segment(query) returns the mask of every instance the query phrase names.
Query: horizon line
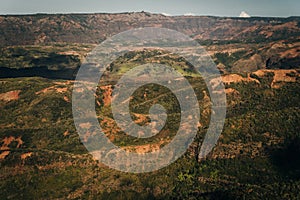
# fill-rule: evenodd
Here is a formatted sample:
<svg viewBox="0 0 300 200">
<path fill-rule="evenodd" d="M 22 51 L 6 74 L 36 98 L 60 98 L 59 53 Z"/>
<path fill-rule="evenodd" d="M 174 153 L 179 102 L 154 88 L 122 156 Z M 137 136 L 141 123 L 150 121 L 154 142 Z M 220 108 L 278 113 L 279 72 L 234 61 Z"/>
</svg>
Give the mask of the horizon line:
<svg viewBox="0 0 300 200">
<path fill-rule="evenodd" d="M 258 16 L 242 17 L 238 16 L 220 15 L 216 15 L 202 14 L 204 15 L 191 13 L 179 14 L 175 14 L 159 13 L 144 11 L 125 11 L 123 12 L 56 12 L 58 13 L 52 12 L 44 12 L 24 13 L 0 13 L 0 16 L 23 16 L 42 15 L 78 15 L 83 14 L 81 15 L 96 14 L 113 14 L 111 15 L 117 14 L 121 14 L 140 13 L 146 13 L 154 15 L 162 15 L 166 17 L 211 17 L 230 18 L 239 18 L 243 19 L 256 18 L 283 18 L 300 17 L 300 16 Z"/>
</svg>

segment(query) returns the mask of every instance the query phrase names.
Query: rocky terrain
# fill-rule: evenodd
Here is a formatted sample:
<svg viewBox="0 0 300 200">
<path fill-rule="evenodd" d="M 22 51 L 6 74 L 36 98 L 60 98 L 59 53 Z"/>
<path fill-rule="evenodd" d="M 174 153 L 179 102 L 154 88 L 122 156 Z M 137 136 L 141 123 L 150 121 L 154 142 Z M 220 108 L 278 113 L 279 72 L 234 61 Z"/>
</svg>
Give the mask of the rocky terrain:
<svg viewBox="0 0 300 200">
<path fill-rule="evenodd" d="M 159 14 L 153 14 L 145 12 L 137 13 L 105 14 L 65 14 L 49 15 L 45 14 L 29 15 L 7 16 L 0 16 L 0 46 L 41 44 L 54 43 L 98 43 L 111 36 L 130 29 L 142 27 L 159 27 L 172 29 L 186 34 L 205 43 L 227 43 L 242 42 L 246 43 L 255 42 L 261 42 L 285 39 L 287 34 L 290 40 L 299 40 L 300 21 L 300 17 L 280 18 L 261 18 L 257 17 L 247 18 L 232 18 L 201 16 L 176 16 L 172 17 Z"/>
<path fill-rule="evenodd" d="M 138 13 L 106 14 L 67 14 L 49 15 L 45 14 L 14 16 L 0 16 L 0 192 L 0 199 L 272 199 L 299 199 L 300 181 L 300 126 L 300 38 L 299 17 L 281 18 L 233 18 L 185 16 L 168 17 L 163 15 L 142 12 Z M 111 111 L 111 97 L 115 82 L 128 70 L 143 63 L 166 63 L 185 76 L 194 89 L 197 96 L 201 112 L 197 136 L 185 155 L 169 166 L 158 171 L 142 174 L 133 174 L 118 172 L 93 159 L 81 142 L 75 128 L 72 113 L 72 90 L 77 71 L 87 55 L 95 46 L 108 37 L 117 33 L 134 28 L 148 26 L 162 27 L 178 30 L 196 39 L 209 53 L 221 72 L 227 98 L 227 115 L 221 137 L 212 152 L 204 159 L 199 159 L 198 153 L 210 120 L 211 110 L 211 101 L 205 84 L 184 59 L 159 50 L 152 51 L 148 50 L 129 52 L 112 63 L 105 74 L 109 81 L 100 84 L 95 94 L 96 111 L 99 122 L 107 137 L 115 144 L 126 150 L 141 153 L 158 150 L 171 141 L 178 128 L 176 123 L 179 113 L 179 108 L 170 91 L 155 85 L 149 85 L 138 89 L 130 101 L 132 110 L 131 116 L 134 122 L 141 125 L 147 124 L 149 120 L 148 108 L 150 104 L 158 103 L 169 108 L 170 113 L 165 127 L 157 136 L 145 139 L 138 139 L 130 137 L 120 130 L 113 118 Z M 90 127 L 90 122 L 80 124 L 80 127 Z"/>
<path fill-rule="evenodd" d="M 227 117 L 222 135 L 213 151 L 206 159 L 199 162 L 196 153 L 207 126 L 210 110 L 209 106 L 210 102 L 203 84 L 196 78 L 189 78 L 196 91 L 201 109 L 201 117 L 199 133 L 195 141 L 184 156 L 173 164 L 161 170 L 145 174 L 128 174 L 115 171 L 94 160 L 88 155 L 77 134 L 72 120 L 71 94 L 74 81 L 43 79 L 45 78 L 23 78 L 1 79 L 0 102 L 1 111 L 0 126 L 0 160 L 1 182 L 0 187 L 2 199 L 43 199 L 47 198 L 68 199 L 92 199 L 96 198 L 105 199 L 131 199 L 137 196 L 142 199 L 162 199 L 187 198 L 194 197 L 198 199 L 241 198 L 266 198 L 271 196 L 275 198 L 288 197 L 299 198 L 299 137 L 298 132 L 300 115 L 299 104 L 300 70 L 260 70 L 243 76 L 235 74 L 224 75 L 223 80 L 225 84 L 228 104 Z M 143 140 L 134 140 L 125 136 L 116 125 L 110 113 L 111 85 L 100 86 L 97 93 L 96 108 L 101 126 L 109 139 L 122 148 L 131 151 L 142 153 L 157 150 L 170 141 L 175 125 L 169 122 L 166 129 L 156 137 Z M 148 94 L 147 99 L 151 104 L 151 98 L 158 97 L 152 100 L 165 102 L 165 96 L 171 95 L 161 90 Z M 147 121 L 142 105 L 133 114 L 136 123 L 143 123 Z M 142 98 L 145 90 L 137 91 L 136 97 Z M 82 123 L 82 127 L 91 126 L 87 123 Z M 152 91 L 150 86 L 146 91 Z"/>
</svg>

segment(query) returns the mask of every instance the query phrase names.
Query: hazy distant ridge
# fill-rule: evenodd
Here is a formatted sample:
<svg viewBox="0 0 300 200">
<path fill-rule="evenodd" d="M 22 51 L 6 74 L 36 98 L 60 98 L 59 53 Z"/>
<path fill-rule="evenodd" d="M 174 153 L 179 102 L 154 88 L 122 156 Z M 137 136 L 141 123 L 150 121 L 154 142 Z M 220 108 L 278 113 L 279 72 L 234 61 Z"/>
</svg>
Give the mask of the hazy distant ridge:
<svg viewBox="0 0 300 200">
<path fill-rule="evenodd" d="M 141 27 L 161 27 L 173 29 L 182 32 L 202 41 L 213 41 L 213 40 L 246 42 L 270 40 L 277 40 L 282 38 L 287 34 L 293 38 L 300 38 L 300 17 L 280 18 L 257 18 L 259 17 L 245 18 L 211 17 L 207 16 L 167 16 L 160 14 L 154 14 L 143 12 L 138 13 L 104 14 L 51 14 L 23 15 L 4 15 L 0 16 L 0 46 L 15 45 L 28 45 L 44 43 L 62 42 L 71 43 L 98 43 L 110 36 L 129 29 Z"/>
</svg>

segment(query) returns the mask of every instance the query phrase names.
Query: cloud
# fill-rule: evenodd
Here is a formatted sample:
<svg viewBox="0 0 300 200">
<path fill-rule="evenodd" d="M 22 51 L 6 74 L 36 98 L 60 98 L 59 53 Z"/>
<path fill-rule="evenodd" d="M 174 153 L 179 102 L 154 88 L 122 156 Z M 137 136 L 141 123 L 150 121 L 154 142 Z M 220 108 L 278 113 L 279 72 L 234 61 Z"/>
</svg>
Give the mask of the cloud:
<svg viewBox="0 0 300 200">
<path fill-rule="evenodd" d="M 184 16 L 195 16 L 197 14 L 191 13 L 185 13 Z"/>
<path fill-rule="evenodd" d="M 171 14 L 165 13 L 161 13 L 162 15 L 167 16 L 171 16 Z"/>
<path fill-rule="evenodd" d="M 240 15 L 238 16 L 243 18 L 247 18 L 251 17 L 247 12 L 243 11 L 242 11 Z"/>
</svg>

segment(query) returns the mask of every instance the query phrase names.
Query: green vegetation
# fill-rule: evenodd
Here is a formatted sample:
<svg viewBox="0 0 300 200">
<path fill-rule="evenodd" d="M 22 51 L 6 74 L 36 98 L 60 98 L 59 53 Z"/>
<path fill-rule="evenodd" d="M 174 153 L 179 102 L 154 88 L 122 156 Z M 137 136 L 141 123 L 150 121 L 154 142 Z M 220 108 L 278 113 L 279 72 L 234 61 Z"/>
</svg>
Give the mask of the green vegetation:
<svg viewBox="0 0 300 200">
<path fill-rule="evenodd" d="M 199 160 L 197 153 L 205 135 L 210 119 L 210 103 L 207 89 L 201 77 L 195 74 L 195 70 L 182 58 L 159 51 L 130 52 L 115 61 L 107 70 L 105 81 L 100 81 L 100 86 L 96 93 L 96 110 L 101 126 L 113 143 L 132 152 L 135 146 L 140 147 L 149 144 L 161 148 L 173 138 L 178 128 L 180 117 L 180 109 L 177 100 L 169 89 L 155 84 L 148 84 L 135 91 L 130 102 L 131 116 L 138 124 L 143 125 L 149 122 L 148 112 L 151 105 L 158 103 L 164 106 L 168 112 L 167 124 L 160 133 L 153 138 L 141 139 L 130 137 L 120 130 L 114 121 L 109 103 L 104 101 L 105 97 L 110 96 L 109 87 L 117 81 L 120 76 L 135 66 L 151 62 L 165 64 L 173 67 L 185 76 L 194 89 L 198 99 L 201 112 L 201 127 L 195 140 L 185 155 L 174 163 L 167 167 L 158 171 L 144 174 L 132 174 L 117 172 L 92 159 L 78 137 L 73 122 L 71 101 L 72 97 L 73 81 L 49 79 L 35 77 L 27 78 L 8 78 L 0 80 L 0 97 L 11 91 L 21 91 L 14 100 L 0 100 L 0 156 L 9 150 L 9 154 L 0 159 L 0 199 L 160 199 L 299 199 L 300 179 L 299 156 L 300 92 L 299 71 L 288 72 L 286 76 L 294 78 L 296 82 L 280 82 L 279 87 L 272 87 L 275 72 L 269 72 L 262 75 L 249 74 L 254 81 L 246 82 L 238 81 L 226 85 L 228 106 L 224 129 L 216 147 L 206 159 Z M 6 63 L 5 57 L 12 58 L 14 54 L 19 63 L 32 62 L 34 56 L 42 63 L 54 66 L 48 58 L 59 55 L 67 47 L 58 43 L 52 50 L 48 47 L 15 47 L 2 49 L 2 61 Z M 258 51 L 239 50 L 232 53 L 215 53 L 215 60 L 227 66 L 233 66 L 239 59 L 248 59 Z M 64 58 L 62 62 L 66 62 L 72 57 Z M 15 63 L 9 67 L 20 66 Z M 259 53 L 268 51 L 264 49 Z"/>
<path fill-rule="evenodd" d="M 141 12 L 137 13 L 109 14 L 46 14 L 11 16 L 2 16 L 0 34 L 0 135 L 0 199 L 198 199 L 300 199 L 300 132 L 299 34 L 300 17 L 282 18 L 268 18 L 186 17 L 182 16 L 170 17 Z M 131 117 L 137 124 L 142 125 L 149 123 L 149 108 L 154 104 L 158 103 L 164 106 L 168 113 L 166 125 L 161 132 L 154 137 L 145 139 L 137 139 L 129 136 L 122 132 L 114 121 L 109 100 L 113 86 L 121 76 L 133 67 L 147 63 L 158 63 L 170 66 L 186 77 L 197 95 L 201 112 L 198 133 L 193 143 L 182 157 L 167 167 L 155 172 L 140 174 L 123 173 L 110 169 L 92 158 L 81 142 L 75 128 L 72 116 L 72 97 L 73 81 L 76 71 L 86 56 L 98 43 L 122 30 L 140 27 L 158 26 L 176 29 L 194 38 L 206 49 L 221 70 L 223 74 L 239 73 L 245 81 L 234 80 L 226 85 L 227 103 L 227 116 L 222 134 L 212 152 L 204 159 L 199 159 L 199 151 L 210 121 L 211 102 L 204 82 L 191 64 L 182 58 L 161 50 L 130 52 L 119 58 L 109 66 L 96 92 L 95 105 L 99 121 L 108 138 L 115 144 L 128 151 L 143 151 L 143 147 L 161 148 L 170 142 L 178 129 L 180 117 L 180 108 L 176 98 L 169 89 L 155 84 L 148 84 L 135 91 L 130 101 Z M 298 69 L 287 73 L 276 82 L 275 76 L 283 76 L 273 71 L 266 72 L 264 75 L 251 73 L 257 70 L 266 69 Z"/>
<path fill-rule="evenodd" d="M 229 70 L 232 68 L 234 63 L 238 61 L 238 60 L 242 58 L 242 56 L 246 56 L 244 55 L 248 52 L 246 51 L 237 51 L 239 52 L 235 52 L 229 55 L 229 53 L 217 53 L 214 55 L 216 59 L 216 64 L 222 63 L 222 64 L 226 66 L 226 68 L 229 68 Z"/>
</svg>

